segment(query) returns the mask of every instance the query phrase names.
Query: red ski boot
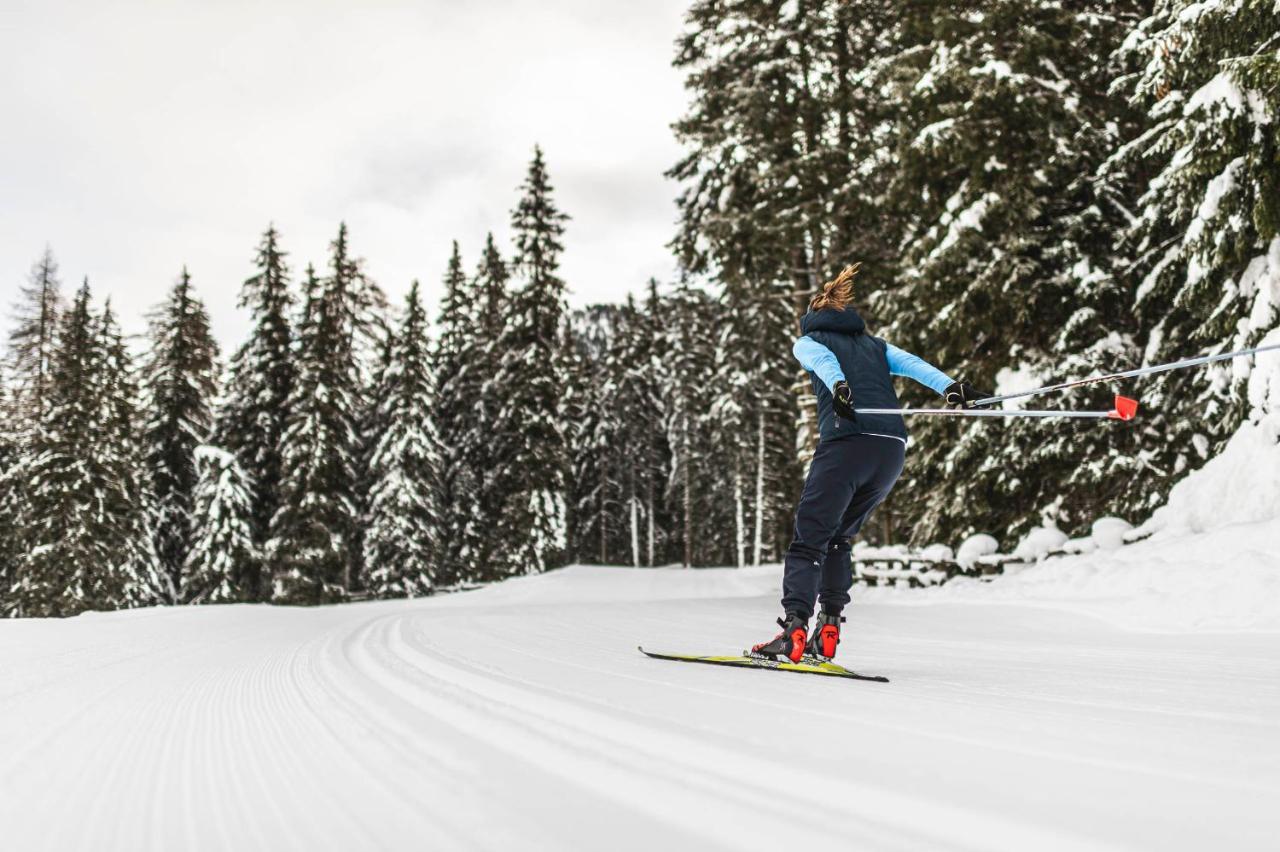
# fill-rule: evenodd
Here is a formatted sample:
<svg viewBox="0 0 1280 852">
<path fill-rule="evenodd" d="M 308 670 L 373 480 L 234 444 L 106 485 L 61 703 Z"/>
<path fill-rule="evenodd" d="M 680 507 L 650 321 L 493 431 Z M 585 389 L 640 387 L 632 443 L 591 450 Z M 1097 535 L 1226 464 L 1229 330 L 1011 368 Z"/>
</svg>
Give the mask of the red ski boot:
<svg viewBox="0 0 1280 852">
<path fill-rule="evenodd" d="M 802 658 L 805 651 L 807 630 L 807 620 L 789 612 L 784 618 L 780 618 L 776 621 L 783 629 L 773 640 L 752 647 L 752 653 L 775 660 L 779 657 L 786 657 L 792 662 L 798 663 Z"/>
<path fill-rule="evenodd" d="M 835 655 L 840 639 L 840 625 L 846 620 L 842 615 L 820 612 L 817 617 L 815 629 L 804 652 L 822 661 L 830 661 Z"/>
</svg>

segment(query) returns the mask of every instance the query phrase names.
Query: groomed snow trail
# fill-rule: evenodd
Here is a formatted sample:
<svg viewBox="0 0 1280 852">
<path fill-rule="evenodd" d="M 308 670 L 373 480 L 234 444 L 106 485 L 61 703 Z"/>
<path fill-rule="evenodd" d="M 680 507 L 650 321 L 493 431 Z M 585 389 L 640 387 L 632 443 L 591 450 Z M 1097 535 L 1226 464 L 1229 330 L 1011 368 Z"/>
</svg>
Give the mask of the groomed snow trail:
<svg viewBox="0 0 1280 852">
<path fill-rule="evenodd" d="M 1131 633 L 1082 615 L 1015 604 L 855 602 L 845 647 L 849 666 L 893 679 L 888 685 L 655 661 L 638 654 L 637 643 L 656 650 L 733 653 L 771 629 L 778 570 L 700 571 L 573 568 L 466 594 L 423 600 L 302 610 L 249 606 L 149 610 L 54 621 L 0 621 L 0 847 L 13 850 L 334 849 L 536 849 L 733 850 L 793 848 L 1027 850 L 1273 848 L 1280 829 L 1280 635 L 1265 633 Z"/>
</svg>

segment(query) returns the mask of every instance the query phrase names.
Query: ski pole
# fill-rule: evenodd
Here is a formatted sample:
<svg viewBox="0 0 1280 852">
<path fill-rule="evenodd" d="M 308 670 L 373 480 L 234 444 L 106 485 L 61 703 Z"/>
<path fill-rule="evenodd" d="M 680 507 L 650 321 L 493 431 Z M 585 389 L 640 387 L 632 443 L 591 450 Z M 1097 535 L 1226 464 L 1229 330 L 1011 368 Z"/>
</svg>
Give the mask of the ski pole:
<svg viewBox="0 0 1280 852">
<path fill-rule="evenodd" d="M 1109 411 L 1065 411 L 967 408 L 960 409 L 908 408 L 899 409 L 885 408 L 860 408 L 854 409 L 856 414 L 882 414 L 966 417 L 1014 417 L 1102 419 L 1127 421 L 1133 419 L 1138 409 L 1138 401 L 1120 396 L 1115 396 L 1115 408 Z"/>
<path fill-rule="evenodd" d="M 1280 349 L 1280 343 L 1221 354 L 1203 356 L 1169 363 L 1075 380 L 1025 391 L 985 398 L 972 403 L 978 406 L 991 405 L 1008 400 L 1049 393 L 1097 383 L 1136 377 L 1227 360 L 1267 351 Z"/>
</svg>

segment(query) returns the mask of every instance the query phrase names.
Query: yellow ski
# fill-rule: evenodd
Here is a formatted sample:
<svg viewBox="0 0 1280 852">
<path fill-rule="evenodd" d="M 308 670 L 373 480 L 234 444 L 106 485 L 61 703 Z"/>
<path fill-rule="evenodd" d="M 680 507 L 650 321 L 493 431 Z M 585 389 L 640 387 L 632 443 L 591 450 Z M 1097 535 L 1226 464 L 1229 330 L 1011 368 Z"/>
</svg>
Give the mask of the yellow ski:
<svg viewBox="0 0 1280 852">
<path fill-rule="evenodd" d="M 888 683 L 888 677 L 861 674 L 832 663 L 809 658 L 805 658 L 798 664 L 786 660 L 778 661 L 744 652 L 739 656 L 718 656 L 671 654 L 646 651 L 643 647 L 638 647 L 641 652 L 650 658 L 744 668 L 763 669 Z"/>
</svg>

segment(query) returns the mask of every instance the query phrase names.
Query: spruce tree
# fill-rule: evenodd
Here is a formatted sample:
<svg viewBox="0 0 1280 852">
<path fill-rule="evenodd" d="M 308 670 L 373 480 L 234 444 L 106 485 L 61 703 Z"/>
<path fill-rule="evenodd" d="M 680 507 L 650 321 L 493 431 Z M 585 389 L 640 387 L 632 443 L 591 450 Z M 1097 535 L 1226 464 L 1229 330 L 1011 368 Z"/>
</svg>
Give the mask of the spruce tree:
<svg viewBox="0 0 1280 852">
<path fill-rule="evenodd" d="M 103 471 L 83 464 L 89 455 L 87 445 L 100 419 L 95 374 L 102 359 L 96 350 L 89 289 L 86 281 L 59 322 L 59 341 L 52 360 L 48 391 L 48 408 L 30 438 L 30 448 L 20 472 L 26 492 L 18 522 L 20 554 L 9 603 L 15 615 L 32 617 L 69 615 L 90 608 L 82 579 L 77 576 L 78 566 L 101 557 L 99 537 L 93 524 L 95 492 L 105 478 Z"/>
<path fill-rule="evenodd" d="M 697 0 L 686 17 L 686 31 L 678 41 L 675 65 L 686 72 L 686 85 L 694 99 L 690 109 L 673 127 L 688 152 L 668 173 L 684 185 L 678 200 L 680 228 L 675 244 L 682 265 L 693 274 L 722 268 L 732 275 L 743 262 L 793 281 L 797 290 L 810 288 L 825 260 L 827 239 L 823 227 L 829 194 L 825 187 L 822 142 L 828 134 L 815 86 L 823 71 L 813 49 L 821 42 L 810 31 L 820 17 L 829 17 L 835 2 L 779 4 L 765 0 L 726 3 L 715 0 Z"/>
<path fill-rule="evenodd" d="M 790 352 L 793 335 L 790 289 L 783 280 L 770 287 L 760 282 L 734 282 L 726 286 L 721 299 L 713 383 L 715 390 L 711 410 L 711 435 L 717 458 L 721 460 L 733 507 L 732 527 L 734 539 L 731 557 L 734 564 L 760 564 L 763 559 L 777 557 L 789 542 L 791 510 L 801 472 L 795 456 L 797 441 L 794 383 L 796 368 Z"/>
<path fill-rule="evenodd" d="M 569 532 L 567 537 L 573 560 L 598 564 L 612 564 L 620 552 L 621 506 L 623 481 L 620 445 L 622 422 L 619 416 L 617 392 L 620 379 L 622 328 L 629 318 L 614 305 L 596 305 L 572 314 L 570 341 L 575 356 L 568 361 L 568 382 L 565 389 L 565 428 L 571 456 Z"/>
<path fill-rule="evenodd" d="M 478 389 L 472 380 L 475 371 L 469 369 L 467 346 L 475 331 L 467 279 L 458 242 L 454 241 L 443 282 L 444 288 L 437 324 L 439 330 L 431 356 L 431 369 L 435 381 L 433 410 L 440 448 L 440 510 L 442 527 L 450 533 L 441 537 L 437 558 L 441 565 L 434 578 L 443 585 L 450 585 L 461 573 L 458 565 L 462 544 L 461 532 L 470 522 L 475 494 L 475 472 L 468 467 L 464 458 L 463 436 L 476 412 Z"/>
<path fill-rule="evenodd" d="M 566 546 L 569 455 L 561 409 L 568 373 L 565 343 L 565 283 L 557 276 L 566 216 L 556 205 L 541 149 L 536 147 L 519 203 L 511 215 L 515 247 L 514 267 L 523 284 L 509 298 L 505 328 L 497 347 L 502 359 L 496 377 L 485 384 L 484 401 L 495 409 L 492 436 L 497 450 L 493 468 L 495 495 L 501 502 L 491 521 L 493 534 L 505 544 L 498 554 L 503 563 L 492 566 L 497 576 L 541 572 L 562 563 Z"/>
<path fill-rule="evenodd" d="M 198 480 L 194 503 L 194 539 L 184 564 L 181 596 L 182 602 L 199 604 L 255 601 L 260 599 L 260 554 L 254 538 L 254 489 L 234 454 L 210 445 L 196 448 L 195 457 Z"/>
<path fill-rule="evenodd" d="M 733 542 L 720 532 L 731 527 L 732 498 L 718 490 L 723 473 L 715 467 L 708 404 L 708 382 L 714 371 L 716 323 L 721 310 L 709 295 L 683 279 L 668 300 L 665 313 L 666 331 L 663 345 L 667 354 L 661 374 L 666 438 L 672 456 L 667 490 L 675 518 L 678 558 L 684 566 L 715 564 L 730 559 Z"/>
<path fill-rule="evenodd" d="M 17 470 L 21 456 L 21 442 L 15 425 L 17 421 L 12 411 L 14 407 L 10 397 L 10 391 L 5 380 L 5 372 L 0 369 L 0 616 L 11 609 L 8 604 L 10 585 L 15 574 L 15 565 L 18 554 L 17 523 L 20 490 Z"/>
<path fill-rule="evenodd" d="M 441 451 L 433 420 L 434 379 L 428 366 L 427 321 L 416 280 L 407 298 L 404 316 L 394 339 L 389 365 L 384 378 L 385 393 L 378 419 L 386 426 L 371 459 L 372 485 L 370 495 L 366 539 L 366 588 L 376 597 L 413 597 L 429 593 L 434 587 L 441 541 L 440 482 Z"/>
<path fill-rule="evenodd" d="M 345 224 L 331 246 L 330 275 L 320 280 L 309 267 L 305 284 L 303 316 L 298 330 L 297 377 L 288 407 L 289 419 L 282 441 L 283 480 L 281 486 L 281 504 L 274 517 L 267 554 L 273 576 L 273 600 L 284 603 L 314 604 L 345 599 L 352 586 L 360 562 L 355 550 L 358 540 L 360 461 L 362 435 L 357 419 L 361 415 L 367 369 L 361 358 L 359 339 L 372 340 L 368 295 L 371 285 L 365 281 L 359 262 L 350 255 Z"/>
<path fill-rule="evenodd" d="M 886 204 L 900 223 L 904 252 L 900 281 L 892 286 L 871 276 L 865 302 L 882 322 L 873 331 L 980 387 L 993 388 L 1002 369 L 1055 377 L 1073 365 L 1064 357 L 1068 350 L 1087 358 L 1123 352 L 1127 324 L 1118 316 L 1105 325 L 1085 320 L 1101 301 L 1089 290 L 1107 277 L 1088 271 L 1106 267 L 1105 258 L 1063 249 L 1068 231 L 1086 235 L 1123 215 L 1115 206 L 1097 216 L 1098 196 L 1087 176 L 1115 139 L 1114 124 L 1122 114 L 1106 93 L 1107 55 L 1124 33 L 1117 4 L 1084 4 L 1084 8 L 1022 0 L 989 6 L 976 15 L 947 14 L 949 3 L 921 3 L 904 12 L 879 71 L 885 89 L 898 99 L 900 117 L 893 128 L 895 153 Z M 1044 423 L 922 422 L 912 423 L 916 447 L 892 505 L 914 515 L 913 537 L 921 542 L 977 530 L 1016 533 L 1046 516 L 1069 525 L 1089 522 L 1099 505 L 1087 501 L 1064 512 L 1061 477 L 1073 469 L 1058 447 L 1034 456 L 1025 451 L 1046 439 Z M 1076 455 L 1109 456 L 1113 433 L 1068 426 L 1055 432 Z M 909 402 L 930 399 L 930 392 L 910 386 L 904 394 Z M 965 471 L 965 487 L 950 487 L 958 471 Z"/>
<path fill-rule="evenodd" d="M 156 506 L 155 534 L 157 551 L 172 586 L 175 603 L 182 587 L 181 572 L 193 540 L 192 510 L 197 477 L 194 457 L 195 449 L 209 439 L 212 425 L 212 404 L 216 392 L 217 346 L 211 334 L 207 311 L 194 293 L 188 271 L 184 268 L 167 301 L 154 311 L 151 318 L 151 349 L 146 372 L 146 389 L 148 398 L 147 435 L 147 459 Z"/>
<path fill-rule="evenodd" d="M 506 359 L 499 345 L 507 323 L 509 270 L 494 242 L 493 234 L 488 235 L 471 287 L 475 302 L 475 315 L 462 340 L 458 375 L 450 381 L 448 391 L 452 398 L 467 401 L 467 409 L 455 436 L 444 451 L 456 453 L 445 463 L 470 484 L 466 493 L 455 488 L 447 510 L 445 525 L 451 537 L 449 583 L 479 581 L 504 545 L 492 531 L 502 504 L 498 466 L 502 450 L 493 437 L 501 411 L 485 394 L 485 389 Z"/>
<path fill-rule="evenodd" d="M 30 273 L 28 284 L 21 289 L 21 301 L 15 308 L 14 326 L 9 336 L 9 371 L 12 384 L 9 406 L 15 416 L 30 424 L 36 423 L 43 413 L 49 394 L 61 299 L 57 265 L 50 248 L 45 251 Z"/>
<path fill-rule="evenodd" d="M 1137 176 L 1144 184 L 1117 250 L 1130 261 L 1124 272 L 1136 287 L 1132 306 L 1141 323 L 1147 363 L 1159 363 L 1207 352 L 1229 351 L 1258 345 L 1280 321 L 1280 157 L 1275 124 L 1280 113 L 1280 7 L 1268 0 L 1216 3 L 1158 0 L 1152 15 L 1136 26 L 1116 55 L 1132 71 L 1115 86 L 1146 114 L 1143 129 L 1103 168 L 1103 173 Z M 1250 360 L 1239 360 L 1206 369 L 1169 372 L 1151 378 L 1142 391 L 1148 436 L 1142 458 L 1149 473 L 1141 507 L 1156 505 L 1179 476 L 1219 449 L 1257 402 L 1246 397 Z"/>
<path fill-rule="evenodd" d="M 104 581 L 103 601 L 114 601 L 113 606 L 141 606 L 173 600 L 168 578 L 156 547 L 154 498 L 150 488 L 144 427 L 144 412 L 136 367 L 108 300 L 98 326 L 98 349 L 102 356 L 99 408 L 102 425 L 92 449 L 99 455 L 112 487 L 104 492 L 107 513 L 111 518 L 110 559 L 106 564 L 115 574 Z"/>
<path fill-rule="evenodd" d="M 282 473 L 281 444 L 288 417 L 288 406 L 296 375 L 293 350 L 293 332 L 290 316 L 293 306 L 286 255 L 280 247 L 278 231 L 271 225 L 263 236 L 257 252 L 254 274 L 243 283 L 238 306 L 250 309 L 253 325 L 248 338 L 231 360 L 223 404 L 216 418 L 214 444 L 234 453 L 242 470 L 253 472 L 251 487 L 253 543 L 260 548 L 264 546 L 269 533 L 271 520 L 279 505 Z M 250 577 L 245 580 L 248 599 L 261 600 L 270 597 L 268 577 Z"/>
<path fill-rule="evenodd" d="M 624 338 L 620 345 L 623 373 L 618 386 L 617 403 L 626 437 L 618 450 L 627 455 L 625 520 L 631 564 L 651 566 L 669 561 L 670 520 L 664 498 L 671 458 L 664 427 L 667 420 L 662 389 L 662 367 L 668 354 L 664 344 L 666 311 L 655 280 L 650 279 L 645 304 L 635 310 L 631 322 L 624 327 Z"/>
<path fill-rule="evenodd" d="M 9 605 L 14 614 L 31 617 L 72 615 L 88 609 L 111 609 L 153 602 L 164 579 L 155 562 L 147 525 L 145 485 L 138 474 L 140 467 L 137 394 L 128 354 L 109 311 L 101 318 L 93 314 L 87 280 L 61 319 L 51 370 L 46 411 L 31 436 L 29 447 L 18 472 L 25 490 L 17 523 L 20 555 L 15 565 Z"/>
</svg>

